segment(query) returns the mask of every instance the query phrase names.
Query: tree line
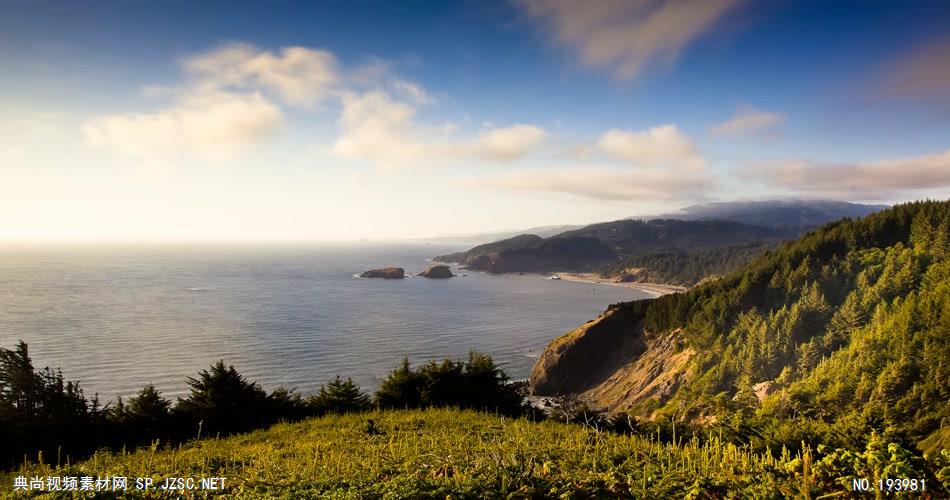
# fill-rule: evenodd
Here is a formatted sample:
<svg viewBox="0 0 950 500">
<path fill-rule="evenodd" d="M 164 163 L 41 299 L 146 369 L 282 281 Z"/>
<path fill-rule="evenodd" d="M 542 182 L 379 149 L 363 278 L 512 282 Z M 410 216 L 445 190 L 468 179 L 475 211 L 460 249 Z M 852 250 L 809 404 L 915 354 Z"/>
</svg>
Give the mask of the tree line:
<svg viewBox="0 0 950 500">
<path fill-rule="evenodd" d="M 12 467 L 25 460 L 35 460 L 41 452 L 47 461 L 81 457 L 101 448 L 115 449 L 155 443 L 167 444 L 205 437 L 243 432 L 265 427 L 281 421 L 293 421 L 333 413 L 346 413 L 382 409 L 453 407 L 490 411 L 514 416 L 524 414 L 527 410 L 521 390 L 489 356 L 472 351 L 466 360 L 448 360 L 412 367 L 407 357 L 382 383 L 374 395 L 367 394 L 349 378 L 336 377 L 320 387 L 316 394 L 305 396 L 292 389 L 278 388 L 268 393 L 258 384 L 245 378 L 232 366 L 220 361 L 187 380 L 189 395 L 176 401 L 165 398 L 154 385 L 148 385 L 132 397 L 102 404 L 97 395 L 87 399 L 78 381 L 65 380 L 60 370 L 34 369 L 27 344 L 21 341 L 10 349 L 0 347 L 0 444 L 0 469 Z"/>
</svg>

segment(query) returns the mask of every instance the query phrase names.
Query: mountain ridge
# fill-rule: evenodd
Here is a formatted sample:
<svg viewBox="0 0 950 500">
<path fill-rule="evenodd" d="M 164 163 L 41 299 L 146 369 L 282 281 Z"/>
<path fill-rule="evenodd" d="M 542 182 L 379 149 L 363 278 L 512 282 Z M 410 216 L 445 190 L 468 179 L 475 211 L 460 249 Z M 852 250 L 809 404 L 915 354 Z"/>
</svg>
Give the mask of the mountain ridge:
<svg viewBox="0 0 950 500">
<path fill-rule="evenodd" d="M 725 274 L 763 251 L 812 229 L 821 223 L 855 215 L 864 215 L 879 210 L 881 206 L 823 200 L 807 201 L 776 201 L 717 203 L 687 207 L 667 218 L 659 217 L 631 218 L 593 224 L 564 231 L 547 238 L 534 234 L 524 234 L 476 246 L 466 251 L 433 257 L 436 261 L 457 263 L 469 269 L 495 273 L 520 272 L 598 271 L 602 277 L 620 280 L 647 280 L 673 285 L 690 286 L 704 279 Z M 565 242 L 576 238 L 591 238 L 608 247 L 609 252 L 590 241 Z M 686 273 L 671 271 L 670 266 L 691 269 Z M 668 268 L 665 272 L 657 269 L 664 266 Z"/>
</svg>

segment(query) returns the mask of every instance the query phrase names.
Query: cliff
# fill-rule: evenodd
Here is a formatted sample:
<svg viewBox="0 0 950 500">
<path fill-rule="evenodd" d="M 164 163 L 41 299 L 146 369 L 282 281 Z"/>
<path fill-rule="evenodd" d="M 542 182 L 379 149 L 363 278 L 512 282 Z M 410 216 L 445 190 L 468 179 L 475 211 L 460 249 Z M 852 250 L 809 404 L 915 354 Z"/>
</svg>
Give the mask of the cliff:
<svg viewBox="0 0 950 500">
<path fill-rule="evenodd" d="M 639 319 L 630 313 L 629 308 L 621 306 L 613 306 L 598 317 L 550 343 L 533 368 L 529 381 L 529 389 L 532 394 L 552 396 L 582 393 L 595 387 L 631 359 L 635 359 L 646 350 L 646 345 Z"/>
<path fill-rule="evenodd" d="M 694 351 L 684 347 L 679 330 L 654 337 L 645 333 L 639 312 L 628 304 L 618 304 L 611 307 L 604 313 L 573 331 L 551 342 L 534 366 L 529 381 L 529 389 L 533 395 L 550 396 L 576 395 L 593 406 L 613 413 L 631 408 L 650 399 L 666 401 L 686 379 L 688 363 Z"/>
</svg>

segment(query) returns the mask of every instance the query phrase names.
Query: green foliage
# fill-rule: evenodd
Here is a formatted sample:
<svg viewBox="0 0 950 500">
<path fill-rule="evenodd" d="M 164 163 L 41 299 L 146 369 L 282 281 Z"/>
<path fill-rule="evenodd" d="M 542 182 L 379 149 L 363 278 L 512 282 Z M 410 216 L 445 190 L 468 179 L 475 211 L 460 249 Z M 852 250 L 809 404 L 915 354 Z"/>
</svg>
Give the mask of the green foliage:
<svg viewBox="0 0 950 500">
<path fill-rule="evenodd" d="M 320 387 L 319 393 L 309 398 L 308 403 L 318 414 L 359 412 L 368 410 L 373 406 L 369 396 L 362 392 L 359 387 L 349 378 L 344 380 L 339 376 Z"/>
<path fill-rule="evenodd" d="M 202 370 L 196 378 L 188 377 L 188 384 L 192 389 L 189 397 L 179 401 L 176 411 L 199 426 L 202 431 L 215 433 L 228 433 L 246 430 L 260 426 L 266 421 L 265 411 L 267 396 L 263 389 L 255 383 L 247 381 L 233 366 L 226 366 L 223 361 L 218 361 L 208 370 Z"/>
<path fill-rule="evenodd" d="M 778 245 L 778 240 L 770 240 L 734 245 L 680 249 L 636 253 L 618 262 L 597 268 L 597 272 L 604 277 L 614 277 L 628 281 L 663 283 L 690 287 L 706 279 L 725 276 L 736 272 L 762 254 Z"/>
<path fill-rule="evenodd" d="M 36 450 L 54 450 L 61 447 L 72 448 L 86 448 L 100 439 L 100 427 L 107 415 L 96 397 L 87 400 L 78 382 L 64 380 L 61 372 L 49 369 L 35 370 L 29 355 L 28 346 L 22 340 L 12 350 L 0 347 L 0 443 L 0 467 L 7 465 L 17 458 L 14 454 L 28 446 Z"/>
<path fill-rule="evenodd" d="M 445 407 L 449 406 L 494 411 L 515 415 L 524 412 L 523 397 L 514 385 L 510 384 L 507 376 L 493 361 L 490 357 L 473 351 L 465 362 L 446 359 L 441 362 L 430 362 L 413 371 L 407 359 L 383 381 L 376 394 L 376 403 L 383 408 L 408 408 Z"/>
</svg>

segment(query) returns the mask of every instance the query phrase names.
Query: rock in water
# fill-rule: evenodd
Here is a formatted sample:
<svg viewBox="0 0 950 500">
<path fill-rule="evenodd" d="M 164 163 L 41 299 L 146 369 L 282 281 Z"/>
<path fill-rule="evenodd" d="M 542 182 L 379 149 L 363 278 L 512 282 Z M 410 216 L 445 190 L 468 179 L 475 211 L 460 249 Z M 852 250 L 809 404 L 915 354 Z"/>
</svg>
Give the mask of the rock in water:
<svg viewBox="0 0 950 500">
<path fill-rule="evenodd" d="M 426 270 L 422 272 L 417 275 L 418 276 L 429 278 L 435 278 L 439 279 L 446 278 L 450 278 L 454 276 L 454 275 L 448 266 L 442 265 L 435 265 L 430 267 Z"/>
<path fill-rule="evenodd" d="M 388 267 L 384 268 L 371 270 L 365 272 L 360 275 L 361 278 L 372 278 L 395 279 L 401 279 L 405 277 L 405 272 L 403 268 L 395 267 Z"/>
</svg>

